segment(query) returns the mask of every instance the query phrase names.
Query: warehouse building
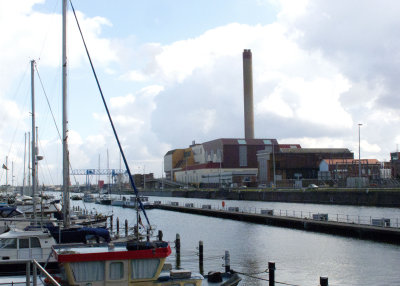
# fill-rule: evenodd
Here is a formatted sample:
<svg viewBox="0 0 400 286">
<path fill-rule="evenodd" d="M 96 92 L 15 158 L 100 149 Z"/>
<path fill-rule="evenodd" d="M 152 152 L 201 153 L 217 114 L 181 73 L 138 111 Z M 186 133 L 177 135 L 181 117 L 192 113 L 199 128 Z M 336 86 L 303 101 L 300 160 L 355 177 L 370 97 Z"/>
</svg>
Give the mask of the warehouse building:
<svg viewBox="0 0 400 286">
<path fill-rule="evenodd" d="M 278 146 L 277 139 L 265 139 L 221 138 L 199 144 L 193 143 L 189 148 L 172 150 L 167 153 L 164 158 L 164 168 L 167 179 L 184 183 L 207 186 L 211 186 L 222 185 L 227 186 L 233 184 L 240 186 L 244 185 L 248 186 L 257 184 L 258 167 L 257 152 L 273 146 Z"/>
</svg>

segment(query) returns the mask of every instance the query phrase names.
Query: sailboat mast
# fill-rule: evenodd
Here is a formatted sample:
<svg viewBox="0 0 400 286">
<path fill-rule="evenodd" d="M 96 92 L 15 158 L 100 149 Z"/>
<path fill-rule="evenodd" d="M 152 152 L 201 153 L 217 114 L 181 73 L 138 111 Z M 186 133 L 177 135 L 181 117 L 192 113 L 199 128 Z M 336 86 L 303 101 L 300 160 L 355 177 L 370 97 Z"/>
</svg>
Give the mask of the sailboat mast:
<svg viewBox="0 0 400 286">
<path fill-rule="evenodd" d="M 24 195 L 24 191 L 26 183 L 26 144 L 27 134 L 25 131 L 24 138 L 24 158 L 23 175 L 23 182 L 22 191 L 21 195 Z"/>
<path fill-rule="evenodd" d="M 34 74 L 35 62 L 33 59 L 31 62 L 31 91 L 32 111 L 31 109 L 32 115 L 32 141 L 31 145 L 32 151 L 32 166 L 31 170 L 32 180 L 32 187 L 33 209 L 33 218 L 36 225 L 36 199 L 35 194 L 36 196 L 37 179 L 36 172 L 37 168 L 36 159 L 36 144 L 35 139 L 36 141 L 35 118 L 35 105 Z"/>
<path fill-rule="evenodd" d="M 109 166 L 109 158 L 108 147 L 107 149 L 107 174 L 108 186 L 107 191 L 110 196 L 110 181 Z"/>
<path fill-rule="evenodd" d="M 27 175 L 28 179 L 28 192 L 29 194 L 29 190 L 31 185 L 31 178 L 30 174 L 31 166 L 30 164 L 31 160 L 30 161 L 31 156 L 30 151 L 31 153 L 30 137 L 30 132 L 28 132 L 28 177 Z"/>
<path fill-rule="evenodd" d="M 6 186 L 8 186 L 8 156 L 6 156 Z"/>
<path fill-rule="evenodd" d="M 66 52 L 67 30 L 67 1 L 63 0 L 62 7 L 62 25 L 63 29 L 62 34 L 62 98 L 63 110 L 62 114 L 63 120 L 63 143 L 62 141 L 63 147 L 63 219 L 64 227 L 69 227 L 69 176 L 69 161 L 68 146 L 67 142 L 68 138 L 68 130 L 67 126 L 68 122 L 67 113 L 67 57 Z"/>
</svg>

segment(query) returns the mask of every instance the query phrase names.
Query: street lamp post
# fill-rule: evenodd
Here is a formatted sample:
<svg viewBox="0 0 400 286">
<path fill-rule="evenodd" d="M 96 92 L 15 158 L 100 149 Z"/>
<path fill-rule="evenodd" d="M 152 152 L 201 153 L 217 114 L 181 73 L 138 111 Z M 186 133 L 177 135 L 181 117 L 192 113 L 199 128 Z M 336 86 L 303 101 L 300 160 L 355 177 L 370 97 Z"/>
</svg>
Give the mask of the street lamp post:
<svg viewBox="0 0 400 286">
<path fill-rule="evenodd" d="M 360 127 L 363 125 L 360 123 L 358 124 L 359 142 L 359 187 L 361 187 L 361 163 L 360 148 Z"/>
</svg>

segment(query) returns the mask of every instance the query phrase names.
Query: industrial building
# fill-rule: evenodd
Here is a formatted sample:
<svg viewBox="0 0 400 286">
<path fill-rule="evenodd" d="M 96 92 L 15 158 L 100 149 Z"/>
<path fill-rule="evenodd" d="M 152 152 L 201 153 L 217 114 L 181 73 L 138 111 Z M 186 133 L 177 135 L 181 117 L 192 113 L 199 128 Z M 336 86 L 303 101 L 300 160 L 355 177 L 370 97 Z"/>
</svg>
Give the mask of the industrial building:
<svg viewBox="0 0 400 286">
<path fill-rule="evenodd" d="M 299 145 L 291 145 L 287 146 L 283 145 L 278 145 L 279 149 L 260 151 L 257 155 L 260 167 L 259 172 L 259 183 L 270 185 L 271 183 L 282 186 L 292 186 L 296 181 L 304 179 L 318 181 L 319 167 L 321 160 L 326 159 L 354 159 L 354 154 L 345 148 L 303 148 Z"/>
<path fill-rule="evenodd" d="M 328 184 L 338 184 L 338 180 L 345 184 L 352 178 L 358 177 L 359 164 L 354 158 L 354 154 L 347 148 L 303 148 L 298 144 L 279 144 L 276 139 L 256 139 L 254 133 L 253 89 L 252 68 L 252 52 L 246 48 L 243 53 L 244 123 L 244 138 L 221 138 L 198 144 L 194 142 L 187 148 L 170 150 L 164 157 L 164 171 L 167 180 L 178 182 L 185 186 L 208 187 L 253 187 L 258 185 L 284 187 L 303 187 L 311 182 Z M 362 170 L 361 174 L 366 180 L 374 180 L 380 177 L 380 163 L 376 160 L 361 160 Z M 392 161 L 397 161 L 394 172 L 400 177 L 400 167 L 399 152 L 396 156 L 392 155 Z"/>
<path fill-rule="evenodd" d="M 390 161 L 391 165 L 391 169 L 393 178 L 395 178 L 400 179 L 400 152 L 399 152 L 395 151 L 397 152 L 392 152 L 390 155 L 391 160 Z"/>
<path fill-rule="evenodd" d="M 198 144 L 192 143 L 192 145 L 185 149 L 177 149 L 167 152 L 164 158 L 164 170 L 167 179 L 201 186 L 225 186 L 233 184 L 242 185 L 257 184 L 258 169 L 257 152 L 278 144 L 277 139 L 264 139 L 222 138 Z"/>
</svg>

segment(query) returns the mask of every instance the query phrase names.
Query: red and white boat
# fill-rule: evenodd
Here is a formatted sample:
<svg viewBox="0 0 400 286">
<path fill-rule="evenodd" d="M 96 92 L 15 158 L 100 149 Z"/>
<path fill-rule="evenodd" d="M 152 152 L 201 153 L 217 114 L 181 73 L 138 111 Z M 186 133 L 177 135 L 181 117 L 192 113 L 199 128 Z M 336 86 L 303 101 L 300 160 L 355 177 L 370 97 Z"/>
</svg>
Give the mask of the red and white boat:
<svg viewBox="0 0 400 286">
<path fill-rule="evenodd" d="M 187 270 L 175 270 L 163 271 L 166 259 L 171 253 L 170 245 L 166 242 L 162 241 L 154 241 L 152 242 L 140 241 L 89 245 L 75 244 L 77 245 L 65 244 L 54 245 L 53 250 L 55 258 L 59 265 L 60 273 L 57 275 L 61 285 L 88 286 L 103 286 L 134 285 L 185 286 L 218 285 L 232 286 L 237 285 L 241 279 L 237 274 L 226 274 L 214 275 L 213 279 L 205 279 L 201 274 L 193 273 Z"/>
</svg>

